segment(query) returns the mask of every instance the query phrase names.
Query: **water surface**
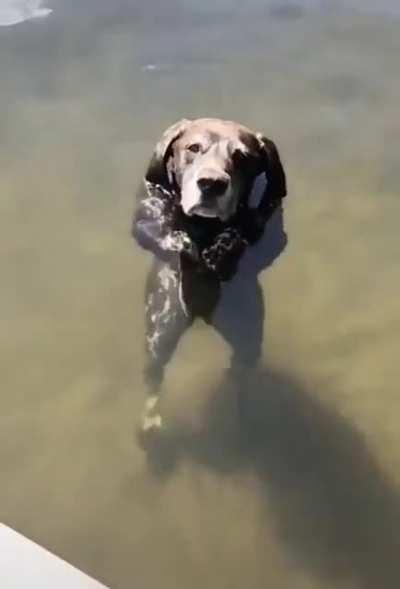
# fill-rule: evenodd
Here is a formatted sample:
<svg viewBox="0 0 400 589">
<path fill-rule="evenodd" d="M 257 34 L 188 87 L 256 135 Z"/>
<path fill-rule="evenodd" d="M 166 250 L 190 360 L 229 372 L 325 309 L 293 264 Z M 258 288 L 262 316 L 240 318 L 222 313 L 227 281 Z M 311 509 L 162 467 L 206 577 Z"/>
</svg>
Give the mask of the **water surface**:
<svg viewBox="0 0 400 589">
<path fill-rule="evenodd" d="M 48 17 L 0 28 L 0 147 L 1 320 L 0 519 L 114 588 L 155 587 L 313 589 L 398 589 L 400 582 L 398 555 L 400 540 L 400 403 L 398 398 L 400 326 L 399 157 L 400 123 L 398 118 L 400 23 L 396 2 L 293 2 L 252 0 L 241 8 L 234 2 L 89 1 L 82 3 L 59 0 L 45 4 L 54 11 Z M 263 374 L 249 381 L 247 394 L 258 402 L 258 416 L 250 435 L 245 435 L 236 419 L 234 393 L 224 379 L 230 356 L 225 342 L 201 323 L 186 336 L 167 374 L 165 410 L 175 433 L 171 445 L 176 456 L 164 478 L 150 472 L 133 439 L 134 422 L 142 403 L 143 323 L 142 294 L 151 259 L 130 241 L 129 231 L 134 192 L 159 131 L 178 118 L 205 115 L 233 118 L 270 135 L 278 143 L 287 169 L 290 191 L 284 214 L 288 245 L 273 266 L 260 275 L 266 306 Z"/>
</svg>

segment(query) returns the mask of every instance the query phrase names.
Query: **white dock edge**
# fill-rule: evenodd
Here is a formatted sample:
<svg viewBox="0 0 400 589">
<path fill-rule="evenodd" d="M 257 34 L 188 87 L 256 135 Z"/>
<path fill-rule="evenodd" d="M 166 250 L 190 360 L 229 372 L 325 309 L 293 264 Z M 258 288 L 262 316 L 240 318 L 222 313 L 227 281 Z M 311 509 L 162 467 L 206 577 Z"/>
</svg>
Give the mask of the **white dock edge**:
<svg viewBox="0 0 400 589">
<path fill-rule="evenodd" d="M 0 523 L 0 567 L 1 589 L 107 589 L 107 588 L 67 563 L 6 526 Z"/>
</svg>

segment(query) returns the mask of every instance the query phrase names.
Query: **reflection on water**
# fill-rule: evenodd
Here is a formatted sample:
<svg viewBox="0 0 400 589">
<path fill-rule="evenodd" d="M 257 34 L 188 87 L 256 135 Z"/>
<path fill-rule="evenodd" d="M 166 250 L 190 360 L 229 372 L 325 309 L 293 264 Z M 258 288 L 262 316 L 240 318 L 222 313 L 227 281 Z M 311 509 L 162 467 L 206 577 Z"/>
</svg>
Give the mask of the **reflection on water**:
<svg viewBox="0 0 400 589">
<path fill-rule="evenodd" d="M 153 587 L 291 587 L 302 589 L 398 587 L 400 437 L 398 423 L 400 280 L 398 271 L 399 161 L 398 77 L 399 23 L 391 1 L 363 12 L 361 2 L 250 2 L 240 8 L 230 0 L 211 3 L 101 2 L 70 3 L 60 0 L 47 4 L 54 9 L 51 18 L 0 29 L 0 93 L 1 373 L 0 464 L 4 482 L 0 491 L 0 519 L 113 587 L 127 588 L 138 582 Z M 237 119 L 274 137 L 286 162 L 290 193 L 285 206 L 286 248 L 275 264 L 260 275 L 266 306 L 263 360 L 271 368 L 248 381 L 249 415 L 247 424 L 237 424 L 234 385 L 224 379 L 230 352 L 218 334 L 197 323 L 183 341 L 167 375 L 165 410 L 173 427 L 161 455 L 162 472 L 149 470 L 133 439 L 134 420 L 142 404 L 143 330 L 142 295 L 150 260 L 128 238 L 134 188 L 160 130 L 179 117 L 205 114 Z"/>
<path fill-rule="evenodd" d="M 0 26 L 11 26 L 33 18 L 40 18 L 48 16 L 52 11 L 51 9 L 43 8 L 41 0 L 0 0 Z"/>
</svg>

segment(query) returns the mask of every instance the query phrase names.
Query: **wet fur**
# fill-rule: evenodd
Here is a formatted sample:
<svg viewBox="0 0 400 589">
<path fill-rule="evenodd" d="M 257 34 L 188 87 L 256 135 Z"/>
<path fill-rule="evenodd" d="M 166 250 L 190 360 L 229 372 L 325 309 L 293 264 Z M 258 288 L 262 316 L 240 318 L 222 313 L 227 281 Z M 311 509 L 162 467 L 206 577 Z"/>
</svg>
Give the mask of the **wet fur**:
<svg viewBox="0 0 400 589">
<path fill-rule="evenodd" d="M 233 364 L 255 364 L 260 354 L 262 339 L 262 322 L 263 312 L 262 295 L 257 280 L 257 273 L 275 258 L 285 246 L 286 238 L 283 228 L 281 202 L 286 193 L 285 174 L 275 145 L 268 139 L 234 127 L 232 132 L 236 140 L 246 146 L 246 156 L 231 161 L 232 175 L 240 188 L 240 195 L 234 214 L 227 220 L 185 215 L 180 202 L 180 187 L 171 171 L 171 160 L 174 142 L 183 130 L 178 122 L 172 133 L 167 131 L 156 148 L 139 195 L 139 202 L 133 220 L 133 235 L 140 245 L 154 254 L 154 263 L 146 284 L 146 335 L 147 363 L 145 371 L 148 399 L 145 411 L 145 418 L 150 426 L 161 423 L 158 402 L 165 368 L 183 334 L 196 317 L 200 317 L 220 331 L 232 346 L 234 354 Z M 248 266 L 242 276 L 245 282 L 240 286 L 239 298 L 232 305 L 239 305 L 242 321 L 247 323 L 246 345 L 237 339 L 238 329 L 232 329 L 232 320 L 220 319 L 223 300 L 229 298 L 223 285 L 236 276 L 241 258 L 255 269 L 250 272 Z M 255 251 L 258 262 L 251 261 L 254 255 L 244 255 L 248 249 L 257 250 L 256 243 L 262 238 L 265 225 L 272 216 L 274 220 L 271 229 L 275 251 Z M 256 178 L 265 172 L 266 180 L 257 207 L 250 207 L 249 197 Z"/>
</svg>

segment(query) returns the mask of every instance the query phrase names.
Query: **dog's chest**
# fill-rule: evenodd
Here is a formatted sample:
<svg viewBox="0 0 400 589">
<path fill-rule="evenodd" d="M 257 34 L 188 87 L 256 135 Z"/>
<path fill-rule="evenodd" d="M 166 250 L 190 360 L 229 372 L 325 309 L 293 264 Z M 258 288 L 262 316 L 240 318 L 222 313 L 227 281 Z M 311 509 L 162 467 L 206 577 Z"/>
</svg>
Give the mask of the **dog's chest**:
<svg viewBox="0 0 400 589">
<path fill-rule="evenodd" d="M 218 219 L 205 218 L 197 216 L 188 217 L 180 210 L 176 220 L 176 227 L 185 231 L 196 245 L 200 251 L 209 246 L 224 229 L 226 226 Z"/>
</svg>

